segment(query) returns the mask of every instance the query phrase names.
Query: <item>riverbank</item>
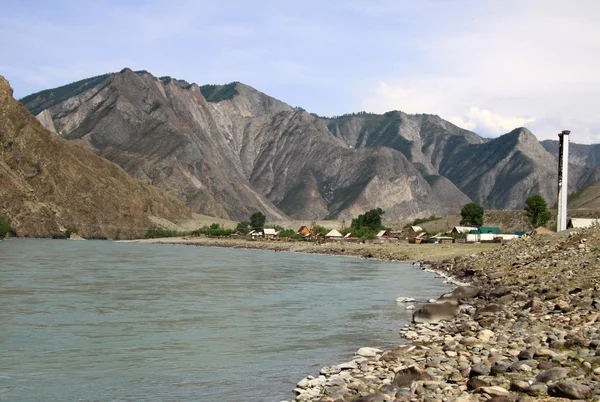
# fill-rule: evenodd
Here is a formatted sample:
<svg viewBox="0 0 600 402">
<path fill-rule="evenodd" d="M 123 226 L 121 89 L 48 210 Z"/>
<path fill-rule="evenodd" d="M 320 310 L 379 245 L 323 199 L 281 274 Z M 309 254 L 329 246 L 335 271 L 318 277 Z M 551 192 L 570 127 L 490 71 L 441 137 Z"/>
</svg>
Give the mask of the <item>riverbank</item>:
<svg viewBox="0 0 600 402">
<path fill-rule="evenodd" d="M 350 401 L 369 402 L 392 401 L 459 401 L 600 400 L 600 268 L 600 228 L 593 228 L 561 236 L 521 239 L 478 254 L 431 263 L 431 268 L 471 284 L 467 287 L 460 287 L 445 298 L 448 309 L 439 314 L 447 314 L 444 321 L 408 325 L 400 331 L 405 344 L 386 351 L 362 347 L 351 361 L 323 368 L 321 372 L 301 380 L 295 390 L 297 401 Z M 417 316 L 423 318 L 428 307 L 422 305 Z"/>
<path fill-rule="evenodd" d="M 362 258 L 370 258 L 393 261 L 441 261 L 445 259 L 473 254 L 496 248 L 500 244 L 417 244 L 401 243 L 365 244 L 345 242 L 316 244 L 317 243 L 298 241 L 294 242 L 276 241 L 256 241 L 241 239 L 223 239 L 192 237 L 173 237 L 171 238 L 149 239 L 129 240 L 124 242 L 182 245 L 252 249 L 331 255 L 350 256 Z"/>
</svg>

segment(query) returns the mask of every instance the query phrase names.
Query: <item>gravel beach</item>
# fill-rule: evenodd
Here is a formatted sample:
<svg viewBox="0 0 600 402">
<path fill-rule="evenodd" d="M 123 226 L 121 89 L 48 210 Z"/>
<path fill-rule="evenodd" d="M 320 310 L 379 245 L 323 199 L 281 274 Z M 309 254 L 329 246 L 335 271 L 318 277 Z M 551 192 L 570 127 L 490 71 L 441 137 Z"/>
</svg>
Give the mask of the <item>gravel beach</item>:
<svg viewBox="0 0 600 402">
<path fill-rule="evenodd" d="M 320 372 L 301 380 L 296 387 L 296 401 L 352 401 L 363 402 L 408 401 L 519 401 L 600 400 L 600 276 L 600 228 L 593 228 L 549 237 L 523 238 L 482 253 L 435 262 L 424 262 L 423 265 L 471 285 L 457 287 L 451 294 L 444 295 L 434 303 L 415 307 L 414 323 L 399 330 L 403 343 L 395 348 L 385 351 L 367 347 L 359 349 L 353 359 L 347 362 L 323 368 Z"/>
</svg>

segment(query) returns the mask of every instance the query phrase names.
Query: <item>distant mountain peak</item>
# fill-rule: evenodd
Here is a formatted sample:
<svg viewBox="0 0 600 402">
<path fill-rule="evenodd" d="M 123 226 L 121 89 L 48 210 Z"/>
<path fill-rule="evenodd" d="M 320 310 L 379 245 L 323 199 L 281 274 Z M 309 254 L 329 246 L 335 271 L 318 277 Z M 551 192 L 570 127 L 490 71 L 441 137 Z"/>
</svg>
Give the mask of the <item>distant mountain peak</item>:
<svg viewBox="0 0 600 402">
<path fill-rule="evenodd" d="M 120 164 L 132 175 L 167 189 L 198 211 L 217 216 L 246 219 L 250 213 L 259 210 L 274 218 L 287 215 L 307 219 L 351 217 L 372 207 L 385 206 L 387 219 L 404 219 L 457 212 L 471 198 L 490 208 L 520 208 L 528 195 L 539 192 L 551 202 L 554 197 L 555 158 L 547 152 L 527 128 L 521 127 L 497 138 L 487 139 L 432 114 L 409 114 L 396 109 L 380 114 L 362 112 L 324 118 L 293 107 L 250 86 L 237 81 L 220 85 L 200 85 L 168 76 L 156 77 L 144 70 L 124 69 L 119 72 L 82 81 L 26 97 L 26 106 L 39 117 L 46 127 L 55 127 L 64 138 L 80 139 L 101 155 Z"/>
</svg>

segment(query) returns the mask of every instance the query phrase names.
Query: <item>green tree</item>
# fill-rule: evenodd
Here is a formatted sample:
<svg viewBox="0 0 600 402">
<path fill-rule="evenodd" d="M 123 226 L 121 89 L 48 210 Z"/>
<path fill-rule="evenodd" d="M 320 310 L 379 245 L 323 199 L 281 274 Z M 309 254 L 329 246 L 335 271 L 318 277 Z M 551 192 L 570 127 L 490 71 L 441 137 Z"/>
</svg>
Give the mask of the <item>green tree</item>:
<svg viewBox="0 0 600 402">
<path fill-rule="evenodd" d="M 13 227 L 12 228 L 4 217 L 0 216 L 0 238 L 3 238 L 10 234 L 12 235 L 16 235 L 16 232 Z"/>
<path fill-rule="evenodd" d="M 250 217 L 250 225 L 253 230 L 263 230 L 266 221 L 266 217 L 263 213 L 259 212 L 254 212 Z"/>
<path fill-rule="evenodd" d="M 460 222 L 461 225 L 474 226 L 479 227 L 483 225 L 483 221 L 484 211 L 483 207 L 479 204 L 474 202 L 472 202 L 463 206 L 461 213 L 462 218 Z"/>
<path fill-rule="evenodd" d="M 525 208 L 524 208 L 527 216 L 533 228 L 536 228 L 540 226 L 545 226 L 548 221 L 551 217 L 551 213 L 547 208 L 547 203 L 545 199 L 539 194 L 535 194 L 527 198 Z"/>
<path fill-rule="evenodd" d="M 352 220 L 351 227 L 355 229 L 368 228 L 372 230 L 378 230 L 382 228 L 382 216 L 385 212 L 380 208 L 376 208 L 366 212 L 365 214 L 360 215 Z"/>
<path fill-rule="evenodd" d="M 251 229 L 250 228 L 250 222 L 248 221 L 240 221 L 236 227 L 236 231 L 243 234 L 247 234 Z"/>
</svg>

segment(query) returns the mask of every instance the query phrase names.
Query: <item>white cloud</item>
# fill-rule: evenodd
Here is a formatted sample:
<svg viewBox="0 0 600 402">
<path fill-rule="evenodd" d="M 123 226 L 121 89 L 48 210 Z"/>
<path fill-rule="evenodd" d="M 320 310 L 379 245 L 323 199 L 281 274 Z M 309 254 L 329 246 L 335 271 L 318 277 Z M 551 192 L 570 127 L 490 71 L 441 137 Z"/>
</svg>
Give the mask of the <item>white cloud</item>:
<svg viewBox="0 0 600 402">
<path fill-rule="evenodd" d="M 444 18 L 431 22 L 431 35 L 421 34 L 409 50 L 416 54 L 415 63 L 409 71 L 378 77 L 377 83 L 370 83 L 365 86 L 362 105 L 368 111 L 378 112 L 395 109 L 413 113 L 417 112 L 437 114 L 460 126 L 486 136 L 497 136 L 525 124 L 540 139 L 553 138 L 563 129 L 570 129 L 573 133 L 572 141 L 581 142 L 600 142 L 600 119 L 597 112 L 597 100 L 600 96 L 600 26 L 592 18 L 600 12 L 600 3 L 593 1 L 571 3 L 559 1 L 489 2 L 467 3 L 472 6 L 467 13 L 459 6 L 467 4 L 459 0 Z"/>
<path fill-rule="evenodd" d="M 379 82 L 373 93 L 363 101 L 363 106 L 365 110 L 377 113 L 383 113 L 390 110 L 398 109 L 408 113 L 424 113 L 428 112 L 432 113 L 439 105 L 442 100 L 439 94 L 435 92 L 423 91 L 419 85 L 410 84 L 407 86 L 397 86 L 391 85 L 385 82 Z"/>
<path fill-rule="evenodd" d="M 515 128 L 524 126 L 537 120 L 534 118 L 511 116 L 504 116 L 493 113 L 487 109 L 482 109 L 476 106 L 472 106 L 465 113 L 466 119 L 460 116 L 455 116 L 450 119 L 451 122 L 459 126 L 469 130 L 478 130 L 495 136 L 503 134 Z"/>
</svg>

